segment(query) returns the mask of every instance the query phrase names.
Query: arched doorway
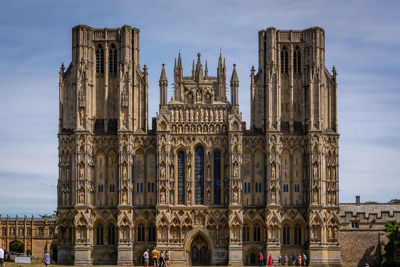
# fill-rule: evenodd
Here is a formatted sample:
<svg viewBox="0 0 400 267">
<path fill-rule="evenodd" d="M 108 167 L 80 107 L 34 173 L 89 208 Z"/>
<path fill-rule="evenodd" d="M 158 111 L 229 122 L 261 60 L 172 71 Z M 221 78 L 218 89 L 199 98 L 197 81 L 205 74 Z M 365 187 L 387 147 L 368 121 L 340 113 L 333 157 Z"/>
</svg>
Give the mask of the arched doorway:
<svg viewBox="0 0 400 267">
<path fill-rule="evenodd" d="M 202 235 L 198 234 L 193 240 L 191 246 L 191 262 L 193 266 L 201 266 L 208 265 L 209 263 L 209 254 L 208 245 L 205 239 Z"/>
</svg>

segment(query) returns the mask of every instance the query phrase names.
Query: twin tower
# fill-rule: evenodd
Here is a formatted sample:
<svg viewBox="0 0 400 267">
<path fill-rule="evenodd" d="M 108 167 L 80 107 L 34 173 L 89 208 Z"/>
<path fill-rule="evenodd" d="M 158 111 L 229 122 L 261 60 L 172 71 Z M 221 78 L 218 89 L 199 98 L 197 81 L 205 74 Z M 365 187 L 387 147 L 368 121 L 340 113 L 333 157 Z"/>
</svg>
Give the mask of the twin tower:
<svg viewBox="0 0 400 267">
<path fill-rule="evenodd" d="M 325 66 L 325 34 L 323 29 L 315 27 L 301 31 L 281 31 L 271 28 L 259 32 L 259 56 L 258 71 L 252 68 L 250 73 L 251 117 L 250 131 L 246 127 L 239 111 L 238 95 L 239 83 L 235 65 L 230 80 L 230 102 L 226 96 L 226 62 L 220 55 L 216 76 L 209 75 L 207 61 L 203 67 L 199 53 L 190 75 L 184 76 L 180 54 L 174 65 L 174 94 L 171 100 L 167 99 L 168 80 L 163 66 L 160 78 L 160 107 L 151 130 L 148 129 L 148 68 L 140 65 L 139 30 L 128 26 L 116 29 L 97 29 L 80 25 L 72 29 L 72 61 L 66 70 L 62 65 L 59 75 L 59 140 L 58 219 L 59 234 L 58 255 L 59 263 L 80 265 L 101 264 L 133 265 L 142 263 L 144 251 L 153 247 L 168 251 L 172 264 L 197 265 L 231 265 L 256 264 L 258 252 L 273 256 L 306 253 L 311 263 L 323 265 L 340 265 L 338 181 L 337 83 L 335 69 L 328 71 Z"/>
</svg>

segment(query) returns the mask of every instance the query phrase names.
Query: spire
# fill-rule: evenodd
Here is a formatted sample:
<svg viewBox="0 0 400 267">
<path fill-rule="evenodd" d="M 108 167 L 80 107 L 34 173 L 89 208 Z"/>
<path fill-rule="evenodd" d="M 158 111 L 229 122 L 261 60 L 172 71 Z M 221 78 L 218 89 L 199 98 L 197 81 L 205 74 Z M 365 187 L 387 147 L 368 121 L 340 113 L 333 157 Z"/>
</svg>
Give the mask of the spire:
<svg viewBox="0 0 400 267">
<path fill-rule="evenodd" d="M 238 87 L 239 85 L 239 81 L 236 70 L 236 64 L 233 64 L 233 70 L 232 74 L 231 81 L 230 80 L 231 87 Z"/>
<path fill-rule="evenodd" d="M 198 58 L 196 66 L 196 72 L 195 79 L 198 83 L 199 82 L 203 79 L 203 73 L 201 61 L 201 55 L 199 52 L 197 55 Z"/>
<path fill-rule="evenodd" d="M 162 69 L 159 82 L 160 90 L 160 107 L 166 105 L 167 103 L 167 90 L 168 82 L 165 70 L 165 65 L 163 62 L 162 67 Z"/>
<path fill-rule="evenodd" d="M 207 63 L 207 59 L 205 62 L 205 76 L 204 76 L 207 81 L 208 75 L 208 70 Z"/>
<path fill-rule="evenodd" d="M 195 74 L 195 66 L 194 61 L 193 59 L 192 66 L 192 76 L 194 80 Z"/>
<path fill-rule="evenodd" d="M 231 104 L 234 106 L 236 106 L 235 110 L 238 111 L 238 91 L 239 81 L 236 70 L 236 64 L 233 64 L 233 70 L 231 79 L 230 83 L 231 89 Z"/>
<path fill-rule="evenodd" d="M 224 66 L 223 65 L 222 57 L 222 53 L 220 49 L 220 53 L 218 61 L 217 73 L 218 89 L 216 93 L 216 100 L 225 101 L 226 101 L 226 70 Z"/>
<path fill-rule="evenodd" d="M 254 87 L 255 81 L 255 75 L 254 77 L 255 70 L 254 66 L 252 66 L 251 71 L 251 76 L 250 74 L 251 82 L 251 87 Z"/>
<path fill-rule="evenodd" d="M 159 84 L 160 86 L 164 86 L 165 83 L 167 86 L 168 82 L 165 70 L 165 65 L 163 62 L 162 67 L 162 69 L 160 77 Z"/>
<path fill-rule="evenodd" d="M 182 68 L 182 61 L 180 52 L 179 50 L 178 57 L 178 68 Z"/>
</svg>

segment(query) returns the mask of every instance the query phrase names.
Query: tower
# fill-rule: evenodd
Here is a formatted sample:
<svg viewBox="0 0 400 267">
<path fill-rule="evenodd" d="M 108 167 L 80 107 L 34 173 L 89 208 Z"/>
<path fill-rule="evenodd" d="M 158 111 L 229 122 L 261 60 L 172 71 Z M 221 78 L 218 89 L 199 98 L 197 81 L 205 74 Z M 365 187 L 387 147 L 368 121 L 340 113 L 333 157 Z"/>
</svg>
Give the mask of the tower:
<svg viewBox="0 0 400 267">
<path fill-rule="evenodd" d="M 67 69 L 61 66 L 59 76 L 59 141 L 58 224 L 60 231 L 59 256 L 60 262 L 86 265 L 98 262 L 98 253 L 92 248 L 97 245 L 109 244 L 106 253 L 115 254 L 118 250 L 118 258 L 108 258 L 104 262 L 124 264 L 132 264 L 132 243 L 125 243 L 116 237 L 123 234 L 124 226 L 118 220 L 127 210 L 132 201 L 132 153 L 130 144 L 133 136 L 147 134 L 147 95 L 148 87 L 146 66 L 140 70 L 139 51 L 139 30 L 128 26 L 115 29 L 96 29 L 81 24 L 72 29 L 72 60 Z M 119 213 L 107 223 L 107 218 L 101 217 L 100 213 Z"/>
<path fill-rule="evenodd" d="M 325 68 L 325 33 L 323 29 L 315 27 L 301 31 L 282 31 L 270 28 L 259 32 L 259 64 L 257 76 L 251 73 L 251 97 L 252 113 L 251 130 L 264 133 L 266 142 L 268 199 L 266 209 L 268 216 L 266 228 L 274 229 L 274 221 L 281 221 L 280 231 L 283 236 L 281 240 L 274 239 L 274 233 L 268 236 L 267 250 L 274 254 L 282 253 L 290 245 L 307 242 L 311 261 L 315 264 L 340 264 L 338 233 L 339 224 L 338 219 L 338 158 L 337 97 L 336 70 L 332 74 Z M 296 208 L 298 214 L 289 215 L 292 208 Z M 325 224 L 329 224 L 328 229 L 323 231 Z M 303 222 L 296 225 L 296 220 Z M 287 213 L 287 223 L 284 221 Z"/>
</svg>

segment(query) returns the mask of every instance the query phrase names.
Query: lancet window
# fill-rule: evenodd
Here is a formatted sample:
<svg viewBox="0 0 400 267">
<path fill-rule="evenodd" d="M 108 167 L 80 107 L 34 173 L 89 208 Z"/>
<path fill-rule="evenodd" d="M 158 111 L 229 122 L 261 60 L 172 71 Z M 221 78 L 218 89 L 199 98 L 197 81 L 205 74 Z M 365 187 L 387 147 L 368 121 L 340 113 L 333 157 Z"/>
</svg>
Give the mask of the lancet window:
<svg viewBox="0 0 400 267">
<path fill-rule="evenodd" d="M 195 149 L 195 204 L 199 205 L 203 205 L 204 203 L 204 151 L 202 147 L 198 145 Z"/>
<path fill-rule="evenodd" d="M 178 151 L 178 204 L 184 204 L 185 202 L 185 155 L 184 151 L 180 150 L 182 151 Z"/>
<path fill-rule="evenodd" d="M 96 49 L 96 73 L 99 74 L 104 74 L 104 50 L 101 44 L 100 46 L 100 43 Z"/>
<path fill-rule="evenodd" d="M 221 204 L 221 152 L 218 150 L 217 149 L 214 153 L 214 204 L 218 204 L 217 205 Z"/>
</svg>

